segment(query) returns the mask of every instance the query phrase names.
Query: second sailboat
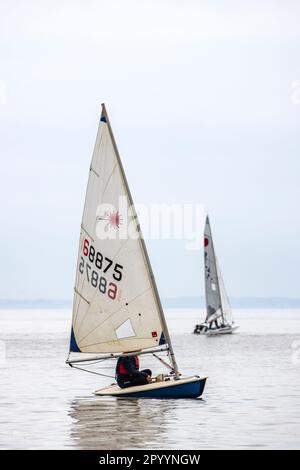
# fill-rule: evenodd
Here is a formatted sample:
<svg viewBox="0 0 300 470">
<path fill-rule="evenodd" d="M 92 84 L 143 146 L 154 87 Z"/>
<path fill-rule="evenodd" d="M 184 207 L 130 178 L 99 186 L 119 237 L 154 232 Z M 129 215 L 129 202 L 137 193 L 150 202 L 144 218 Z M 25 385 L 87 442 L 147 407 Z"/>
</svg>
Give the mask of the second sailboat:
<svg viewBox="0 0 300 470">
<path fill-rule="evenodd" d="M 211 230 L 209 219 L 207 215 L 205 226 L 204 235 L 204 256 L 205 278 L 205 286 L 206 308 L 207 313 L 205 321 L 201 324 L 197 324 L 194 329 L 194 334 L 203 334 L 211 336 L 216 335 L 230 334 L 235 331 L 238 327 L 234 322 L 231 308 L 217 259 L 215 253 Z"/>
</svg>

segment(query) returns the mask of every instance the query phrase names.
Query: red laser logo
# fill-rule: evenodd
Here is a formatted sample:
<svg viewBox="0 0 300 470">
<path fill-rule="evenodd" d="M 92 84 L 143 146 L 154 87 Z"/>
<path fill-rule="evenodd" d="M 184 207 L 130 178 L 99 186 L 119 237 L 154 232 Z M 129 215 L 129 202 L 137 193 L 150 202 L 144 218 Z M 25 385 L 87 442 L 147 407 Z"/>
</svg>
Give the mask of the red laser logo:
<svg viewBox="0 0 300 470">
<path fill-rule="evenodd" d="M 104 217 L 99 217 L 98 220 L 102 220 L 106 221 L 108 225 L 116 230 L 117 230 L 122 222 L 120 213 L 118 211 L 114 212 L 106 213 Z"/>
</svg>

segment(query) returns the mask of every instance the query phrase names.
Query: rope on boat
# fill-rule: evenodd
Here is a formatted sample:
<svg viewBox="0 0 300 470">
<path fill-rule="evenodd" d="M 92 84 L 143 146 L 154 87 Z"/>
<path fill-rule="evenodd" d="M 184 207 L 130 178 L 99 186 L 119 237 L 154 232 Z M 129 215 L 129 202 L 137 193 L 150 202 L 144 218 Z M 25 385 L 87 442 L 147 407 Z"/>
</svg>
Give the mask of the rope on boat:
<svg viewBox="0 0 300 470">
<path fill-rule="evenodd" d="M 172 371 L 174 372 L 174 370 L 172 366 L 166 362 L 160 357 L 158 356 L 154 353 L 153 352 L 153 356 L 161 362 L 168 368 Z"/>
<path fill-rule="evenodd" d="M 82 367 L 75 366 L 70 363 L 69 362 L 70 367 L 74 368 L 75 369 L 79 369 L 77 370 L 83 371 L 96 375 L 107 377 L 115 379 L 115 377 L 110 375 L 97 372 L 82 368 Z M 98 361 L 97 361 L 92 364 L 87 364 L 89 365 L 93 365 L 99 362 L 101 362 L 104 360 L 100 360 Z"/>
</svg>

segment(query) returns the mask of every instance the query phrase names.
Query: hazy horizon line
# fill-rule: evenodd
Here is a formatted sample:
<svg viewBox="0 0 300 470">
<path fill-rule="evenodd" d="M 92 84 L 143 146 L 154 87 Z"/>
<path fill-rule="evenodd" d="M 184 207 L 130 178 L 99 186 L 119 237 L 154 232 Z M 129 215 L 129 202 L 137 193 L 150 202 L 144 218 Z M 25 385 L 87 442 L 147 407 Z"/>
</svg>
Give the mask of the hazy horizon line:
<svg viewBox="0 0 300 470">
<path fill-rule="evenodd" d="M 241 297 L 231 297 L 231 304 L 233 308 L 300 308 L 300 298 L 288 297 L 252 297 L 243 296 Z M 7 299 L 0 299 L 0 309 L 9 308 L 37 308 L 41 307 L 48 308 L 72 308 L 72 299 L 55 299 L 43 298 L 21 299 L 5 298 Z M 205 296 L 201 296 L 162 297 L 162 303 L 165 308 L 205 308 Z"/>
</svg>

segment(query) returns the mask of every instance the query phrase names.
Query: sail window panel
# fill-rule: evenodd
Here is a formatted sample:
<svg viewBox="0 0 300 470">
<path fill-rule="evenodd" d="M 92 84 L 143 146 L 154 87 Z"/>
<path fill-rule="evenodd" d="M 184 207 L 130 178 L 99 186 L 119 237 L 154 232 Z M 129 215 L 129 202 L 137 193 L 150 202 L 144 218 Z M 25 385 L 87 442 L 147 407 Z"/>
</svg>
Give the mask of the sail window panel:
<svg viewBox="0 0 300 470">
<path fill-rule="evenodd" d="M 123 323 L 115 330 L 117 338 L 120 339 L 132 337 L 136 336 L 131 322 L 129 318 L 128 320 L 127 320 Z"/>
</svg>

